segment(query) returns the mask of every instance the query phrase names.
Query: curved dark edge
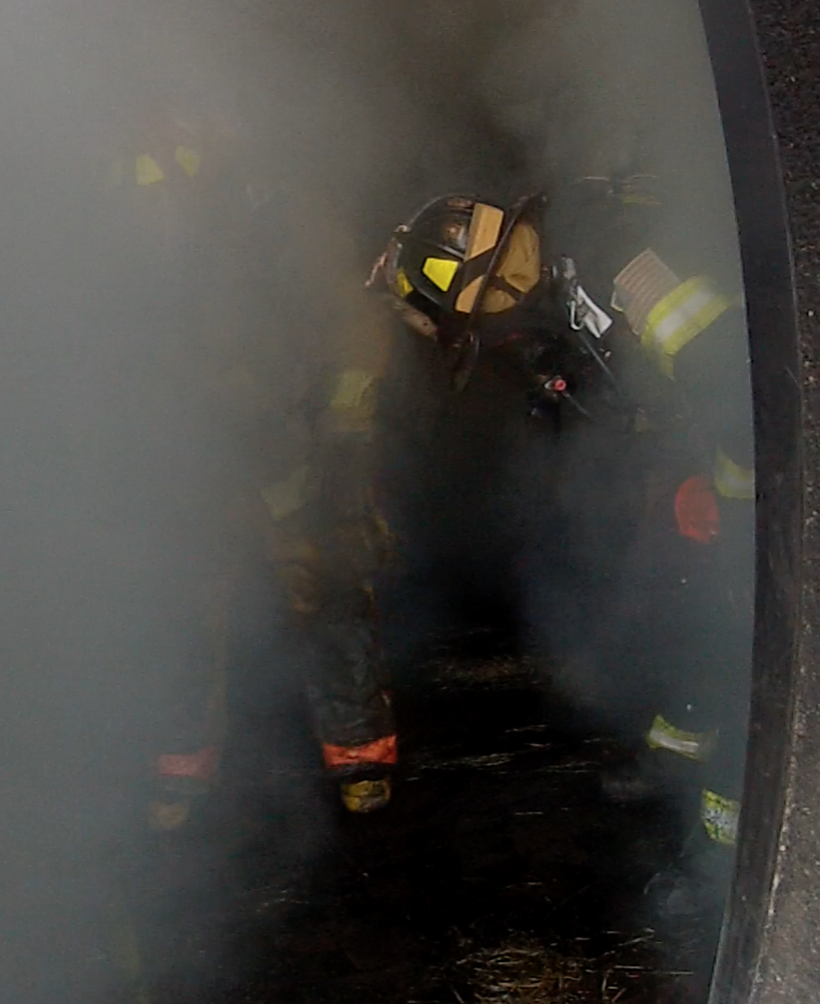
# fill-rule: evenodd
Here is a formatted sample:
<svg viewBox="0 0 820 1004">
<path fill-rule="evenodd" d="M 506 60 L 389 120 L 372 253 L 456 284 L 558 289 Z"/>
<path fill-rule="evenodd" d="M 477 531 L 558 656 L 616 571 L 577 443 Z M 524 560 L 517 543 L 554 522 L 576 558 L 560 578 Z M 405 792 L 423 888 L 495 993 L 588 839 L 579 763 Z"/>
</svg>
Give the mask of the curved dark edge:
<svg viewBox="0 0 820 1004">
<path fill-rule="evenodd" d="M 820 402 L 813 386 L 818 377 L 817 333 L 820 310 L 817 276 L 820 269 L 820 187 L 814 179 L 820 163 L 820 110 L 816 107 L 820 37 L 820 14 L 805 0 L 700 0 L 723 119 L 736 205 L 747 298 L 756 420 L 758 497 L 758 573 L 754 679 L 744 807 L 736 867 L 710 999 L 711 1004 L 815 1004 L 820 998 L 820 639 L 819 624 L 820 543 L 817 494 L 820 465 Z"/>
</svg>

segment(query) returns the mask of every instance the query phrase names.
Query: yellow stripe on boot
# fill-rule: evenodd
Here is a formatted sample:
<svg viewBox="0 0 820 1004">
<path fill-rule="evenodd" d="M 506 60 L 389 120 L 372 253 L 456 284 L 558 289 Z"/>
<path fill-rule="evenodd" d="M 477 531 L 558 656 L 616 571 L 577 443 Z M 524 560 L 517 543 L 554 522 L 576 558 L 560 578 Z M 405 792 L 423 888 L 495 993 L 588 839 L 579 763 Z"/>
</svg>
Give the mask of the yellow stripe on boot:
<svg viewBox="0 0 820 1004">
<path fill-rule="evenodd" d="M 725 846 L 734 846 L 736 843 L 740 811 L 740 805 L 738 801 L 727 798 L 707 789 L 703 789 L 701 797 L 701 821 L 710 839 Z"/>
<path fill-rule="evenodd" d="M 712 733 L 697 733 L 679 729 L 657 714 L 646 737 L 646 742 L 650 749 L 663 749 L 692 760 L 699 762 L 704 762 L 709 759 L 715 744 L 716 736 Z"/>
<path fill-rule="evenodd" d="M 355 782 L 343 782 L 340 786 L 342 802 L 348 811 L 356 813 L 366 813 L 380 809 L 388 805 L 391 795 L 391 783 L 389 777 L 379 780 L 366 780 Z"/>
</svg>

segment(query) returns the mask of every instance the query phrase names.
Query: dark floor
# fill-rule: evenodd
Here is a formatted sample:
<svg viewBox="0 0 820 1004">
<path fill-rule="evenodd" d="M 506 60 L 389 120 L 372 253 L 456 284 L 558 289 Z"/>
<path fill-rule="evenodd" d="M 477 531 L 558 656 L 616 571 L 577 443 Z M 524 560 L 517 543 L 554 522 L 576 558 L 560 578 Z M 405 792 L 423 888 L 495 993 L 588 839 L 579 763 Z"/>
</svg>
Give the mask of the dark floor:
<svg viewBox="0 0 820 1004">
<path fill-rule="evenodd" d="M 650 876 L 675 854 L 678 828 L 669 806 L 623 808 L 603 805 L 597 792 L 600 769 L 624 756 L 617 743 L 587 734 L 553 695 L 544 673 L 493 648 L 489 638 L 476 635 L 470 643 L 442 644 L 395 695 L 403 752 L 393 803 L 386 811 L 366 817 L 345 816 L 319 769 L 296 702 L 288 712 L 288 743 L 260 742 L 266 731 L 249 711 L 241 719 L 223 789 L 185 834 L 160 840 L 130 879 L 118 957 L 131 1000 L 143 1004 L 203 1002 L 330 1004 L 514 1002 L 592 1002 L 600 1004 L 705 1000 L 704 978 L 711 948 L 698 925 L 667 930 L 645 911 L 642 891 Z"/>
</svg>

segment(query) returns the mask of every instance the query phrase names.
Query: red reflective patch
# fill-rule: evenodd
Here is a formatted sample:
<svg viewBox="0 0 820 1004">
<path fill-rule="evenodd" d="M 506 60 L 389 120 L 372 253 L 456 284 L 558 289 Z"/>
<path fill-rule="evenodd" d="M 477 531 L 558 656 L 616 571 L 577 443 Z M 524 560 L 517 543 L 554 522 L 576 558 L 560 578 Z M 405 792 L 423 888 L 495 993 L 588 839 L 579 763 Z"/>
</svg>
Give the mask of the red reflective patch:
<svg viewBox="0 0 820 1004">
<path fill-rule="evenodd" d="M 717 499 L 707 478 L 699 475 L 689 479 L 680 486 L 675 498 L 675 513 L 680 534 L 700 544 L 711 544 L 720 534 L 720 514 Z"/>
<path fill-rule="evenodd" d="M 217 747 L 211 746 L 202 749 L 192 754 L 168 754 L 160 755 L 157 759 L 157 770 L 160 776 L 192 778 L 198 780 L 209 780 L 214 776 L 218 763 L 218 752 Z"/>
<path fill-rule="evenodd" d="M 393 734 L 362 745 L 352 746 L 336 746 L 328 744 L 323 744 L 323 753 L 325 766 L 332 769 L 348 766 L 367 764 L 384 764 L 391 765 L 397 763 L 397 736 Z"/>
</svg>

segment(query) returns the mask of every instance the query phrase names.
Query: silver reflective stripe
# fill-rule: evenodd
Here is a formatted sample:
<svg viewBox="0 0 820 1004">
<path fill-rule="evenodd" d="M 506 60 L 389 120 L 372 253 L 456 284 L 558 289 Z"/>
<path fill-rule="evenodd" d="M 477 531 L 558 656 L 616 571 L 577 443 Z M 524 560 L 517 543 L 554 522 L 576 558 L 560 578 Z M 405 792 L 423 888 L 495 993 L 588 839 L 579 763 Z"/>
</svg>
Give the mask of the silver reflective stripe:
<svg viewBox="0 0 820 1004">
<path fill-rule="evenodd" d="M 703 762 L 709 758 L 715 743 L 715 737 L 714 733 L 703 734 L 690 732 L 677 728 L 669 723 L 660 714 L 656 716 L 646 737 L 647 745 L 653 749 L 663 749 L 686 758 Z"/>
<path fill-rule="evenodd" d="M 698 314 L 716 298 L 716 294 L 709 288 L 704 285 L 697 289 L 679 306 L 675 308 L 661 320 L 652 326 L 652 335 L 657 345 L 661 348 L 665 348 L 668 342 L 684 327 L 696 319 Z"/>
<path fill-rule="evenodd" d="M 660 730 L 654 728 L 650 731 L 649 738 L 650 745 L 658 748 L 662 748 L 688 757 L 697 758 L 700 748 L 700 742 L 696 739 L 686 739 L 676 736 L 670 735 Z"/>
</svg>

